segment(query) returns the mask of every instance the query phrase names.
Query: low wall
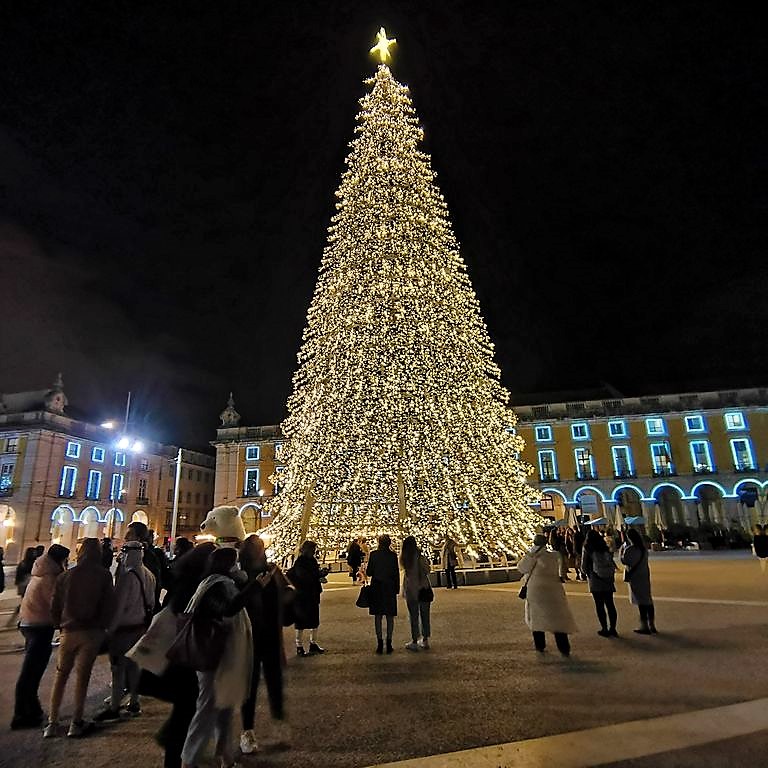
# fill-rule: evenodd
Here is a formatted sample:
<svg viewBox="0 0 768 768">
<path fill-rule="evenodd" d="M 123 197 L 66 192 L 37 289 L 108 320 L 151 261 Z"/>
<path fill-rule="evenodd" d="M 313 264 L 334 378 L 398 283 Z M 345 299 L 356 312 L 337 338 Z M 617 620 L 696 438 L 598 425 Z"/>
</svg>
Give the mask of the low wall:
<svg viewBox="0 0 768 768">
<path fill-rule="evenodd" d="M 461 586 L 470 586 L 497 583 L 518 582 L 523 576 L 515 566 L 507 567 L 487 567 L 471 569 L 456 569 L 457 583 Z M 446 587 L 446 575 L 443 569 L 430 573 L 430 581 L 433 587 Z"/>
</svg>

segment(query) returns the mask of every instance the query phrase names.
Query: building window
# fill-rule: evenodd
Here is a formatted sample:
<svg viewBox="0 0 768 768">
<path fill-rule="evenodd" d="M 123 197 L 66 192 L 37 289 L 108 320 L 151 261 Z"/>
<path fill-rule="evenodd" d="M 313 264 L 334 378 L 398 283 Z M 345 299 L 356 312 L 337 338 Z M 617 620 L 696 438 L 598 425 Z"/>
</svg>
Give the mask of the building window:
<svg viewBox="0 0 768 768">
<path fill-rule="evenodd" d="M 693 469 L 694 473 L 705 473 L 714 471 L 709 442 L 705 440 L 699 441 L 690 441 L 690 447 Z"/>
<path fill-rule="evenodd" d="M 86 495 L 87 499 L 98 500 L 100 495 L 100 488 L 102 476 L 102 472 L 95 470 L 90 470 L 88 476 Z"/>
<path fill-rule="evenodd" d="M 729 412 L 724 414 L 725 425 L 727 430 L 746 430 L 746 422 L 743 413 L 739 411 Z"/>
<path fill-rule="evenodd" d="M 169 488 L 167 492 L 167 502 L 171 504 L 174 500 L 174 490 L 173 488 Z"/>
<path fill-rule="evenodd" d="M 280 460 L 281 456 L 282 456 L 283 444 L 282 442 L 276 442 L 274 445 L 274 456 L 275 460 Z"/>
<path fill-rule="evenodd" d="M 551 426 L 547 425 L 538 425 L 534 428 L 535 430 L 535 438 L 537 442 L 545 442 L 552 441 L 552 430 Z"/>
<path fill-rule="evenodd" d="M 123 493 L 123 488 L 124 476 L 119 473 L 113 473 L 112 476 L 110 488 L 110 500 L 115 502 L 119 501 Z"/>
<path fill-rule="evenodd" d="M 67 458 L 80 459 L 81 444 L 79 442 L 69 441 L 68 440 L 65 454 Z"/>
<path fill-rule="evenodd" d="M 612 446 L 612 452 L 614 468 L 614 474 L 617 479 L 624 478 L 629 478 L 634 476 L 634 471 L 630 447 L 625 445 Z"/>
<path fill-rule="evenodd" d="M 285 471 L 285 466 L 277 466 L 275 469 L 274 483 L 273 490 L 273 495 L 277 495 L 281 492 L 283 485 L 283 474 Z"/>
<path fill-rule="evenodd" d="M 205 494 L 204 497 L 204 505 L 207 507 L 209 504 L 209 494 Z"/>
<path fill-rule="evenodd" d="M 197 482 L 201 482 L 202 478 L 202 472 L 199 470 L 196 471 L 196 476 Z"/>
<path fill-rule="evenodd" d="M 105 456 L 105 450 L 103 447 L 95 446 L 92 449 L 91 461 L 97 463 L 103 463 Z"/>
<path fill-rule="evenodd" d="M 189 469 L 188 472 L 188 478 L 190 481 L 193 480 L 194 471 L 193 469 Z"/>
<path fill-rule="evenodd" d="M 650 446 L 654 475 L 670 475 L 674 474 L 674 467 L 668 442 L 662 442 L 660 443 L 652 443 Z"/>
<path fill-rule="evenodd" d="M 741 438 L 739 439 L 734 439 L 730 441 L 732 454 L 734 461 L 734 467 L 736 471 L 754 470 L 756 468 L 751 444 L 748 439 Z"/>
<path fill-rule="evenodd" d="M 0 495 L 9 495 L 13 487 L 13 479 L 15 467 L 15 463 L 8 462 L 0 465 Z"/>
<path fill-rule="evenodd" d="M 199 492 L 196 492 L 195 495 L 195 504 L 198 505 L 200 504 L 200 496 L 201 496 Z"/>
<path fill-rule="evenodd" d="M 571 425 L 572 438 L 575 440 L 584 440 L 589 439 L 589 428 L 587 422 L 582 422 L 580 423 L 576 423 Z"/>
<path fill-rule="evenodd" d="M 126 452 L 116 451 L 115 454 L 115 466 L 126 466 Z"/>
<path fill-rule="evenodd" d="M 145 458 L 141 459 L 139 467 L 141 471 L 149 471 L 150 467 L 149 460 Z"/>
<path fill-rule="evenodd" d="M 188 491 L 186 495 L 186 500 L 187 504 L 191 504 L 192 498 L 192 493 Z"/>
<path fill-rule="evenodd" d="M 538 451 L 538 456 L 540 479 L 543 482 L 552 482 L 557 480 L 557 473 L 555 452 L 551 450 Z"/>
<path fill-rule="evenodd" d="M 59 495 L 66 497 L 73 497 L 75 492 L 75 486 L 77 474 L 77 468 L 73 466 L 64 466 L 62 469 Z"/>
<path fill-rule="evenodd" d="M 251 468 L 245 470 L 244 496 L 257 496 L 259 489 L 259 468 Z"/>
<path fill-rule="evenodd" d="M 265 507 L 262 507 L 260 511 L 260 517 L 263 518 L 267 518 L 271 517 L 271 513 L 269 509 Z"/>
<path fill-rule="evenodd" d="M 593 457 L 590 451 L 585 448 L 577 448 L 574 452 L 576 463 L 577 472 L 576 473 L 578 479 L 595 479 Z"/>
<path fill-rule="evenodd" d="M 251 445 L 246 447 L 245 451 L 246 455 L 246 460 L 249 461 L 259 460 L 260 456 L 260 446 L 256 445 Z"/>
<path fill-rule="evenodd" d="M 696 433 L 705 432 L 706 428 L 703 416 L 699 415 L 689 415 L 684 418 L 687 433 Z"/>
<path fill-rule="evenodd" d="M 8 438 L 6 444 L 6 453 L 18 453 L 18 438 L 14 437 L 12 438 Z"/>
<path fill-rule="evenodd" d="M 147 478 L 143 477 L 138 480 L 137 495 L 138 499 L 147 500 Z"/>
<path fill-rule="evenodd" d="M 625 421 L 609 421 L 608 426 L 609 436 L 615 438 L 622 438 L 627 436 L 627 427 Z"/>
<path fill-rule="evenodd" d="M 647 435 L 666 435 L 666 428 L 664 420 L 661 418 L 647 418 L 646 423 Z"/>
</svg>

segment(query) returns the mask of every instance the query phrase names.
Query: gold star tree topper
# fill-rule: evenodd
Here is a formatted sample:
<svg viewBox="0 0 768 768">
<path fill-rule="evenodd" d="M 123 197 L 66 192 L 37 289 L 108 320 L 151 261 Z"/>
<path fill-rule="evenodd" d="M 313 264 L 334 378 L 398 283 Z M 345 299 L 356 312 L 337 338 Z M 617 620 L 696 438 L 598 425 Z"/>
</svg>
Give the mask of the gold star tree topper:
<svg viewBox="0 0 768 768">
<path fill-rule="evenodd" d="M 389 47 L 397 42 L 396 39 L 387 39 L 385 28 L 381 27 L 376 36 L 376 45 L 370 49 L 370 53 L 379 56 L 381 63 L 385 63 L 392 57 L 389 51 Z"/>
</svg>

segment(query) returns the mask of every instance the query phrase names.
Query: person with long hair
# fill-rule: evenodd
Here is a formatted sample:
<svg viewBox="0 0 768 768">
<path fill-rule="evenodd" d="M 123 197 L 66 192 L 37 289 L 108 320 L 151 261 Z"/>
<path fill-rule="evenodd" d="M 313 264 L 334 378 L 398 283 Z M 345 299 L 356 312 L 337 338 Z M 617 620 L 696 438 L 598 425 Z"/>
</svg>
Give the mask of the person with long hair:
<svg viewBox="0 0 768 768">
<path fill-rule="evenodd" d="M 403 540 L 400 559 L 400 564 L 404 572 L 403 583 L 403 592 L 409 614 L 411 630 L 411 641 L 405 645 L 406 649 L 413 651 L 430 648 L 430 635 L 431 631 L 430 618 L 431 601 L 423 599 L 428 591 L 431 593 L 429 578 L 431 567 L 429 561 L 419 550 L 416 540 L 413 536 L 408 536 Z"/>
<path fill-rule="evenodd" d="M 300 553 L 292 567 L 285 574 L 296 589 L 294 602 L 295 624 L 296 635 L 295 640 L 297 656 L 306 657 L 324 653 L 325 649 L 318 645 L 317 634 L 320 621 L 320 597 L 323 590 L 321 581 L 328 573 L 328 569 L 321 569 L 316 559 L 317 543 L 308 539 L 301 544 Z M 304 630 L 309 630 L 309 648 L 304 647 Z"/>
<path fill-rule="evenodd" d="M 633 630 L 640 635 L 656 634 L 655 617 L 655 611 L 651 591 L 650 572 L 648 560 L 648 552 L 642 537 L 636 529 L 630 527 L 623 535 L 624 541 L 620 553 L 621 562 L 626 566 L 624 580 L 628 582 L 631 603 L 638 606 L 640 621 L 640 628 Z"/>
<path fill-rule="evenodd" d="M 594 600 L 596 613 L 601 627 L 597 634 L 604 637 L 618 637 L 616 626 L 617 622 L 617 612 L 614 602 L 616 564 L 605 540 L 596 530 L 590 530 L 587 534 L 584 551 L 587 555 L 581 564 L 588 581 L 589 590 Z"/>
<path fill-rule="evenodd" d="M 374 616 L 374 623 L 377 640 L 376 654 L 382 654 L 384 650 L 384 641 L 382 629 L 383 618 L 386 617 L 386 653 L 390 655 L 393 651 L 392 641 L 394 626 L 394 619 L 397 615 L 397 596 L 400 590 L 400 572 L 396 553 L 391 548 L 391 537 L 387 534 L 379 536 L 377 549 L 371 552 L 366 569 L 366 576 L 370 581 L 370 596 L 369 614 Z"/>
</svg>

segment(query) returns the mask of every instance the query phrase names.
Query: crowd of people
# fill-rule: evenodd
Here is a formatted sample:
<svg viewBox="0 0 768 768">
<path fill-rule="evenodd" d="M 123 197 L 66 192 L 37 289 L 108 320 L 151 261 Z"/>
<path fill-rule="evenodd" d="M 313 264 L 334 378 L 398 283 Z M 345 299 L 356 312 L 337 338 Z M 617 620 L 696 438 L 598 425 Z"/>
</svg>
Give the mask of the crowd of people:
<svg viewBox="0 0 768 768">
<path fill-rule="evenodd" d="M 239 748 L 246 755 L 259 749 L 254 728 L 257 690 L 264 679 L 270 712 L 280 742 L 291 741 L 284 710 L 283 671 L 286 662 L 282 628 L 294 626 L 297 657 L 325 654 L 319 642 L 321 593 L 329 570 L 318 565 L 317 543 L 305 540 L 292 566 L 285 571 L 268 560 L 264 542 L 257 535 L 246 536 L 239 517 L 232 535 L 196 545 L 183 538 L 176 539 L 172 560 L 153 544 L 154 536 L 142 522 L 131 523 L 118 553 L 108 539 L 85 538 L 79 542 L 75 566 L 69 567 L 70 550 L 60 545 L 28 550 L 18 570 L 21 599 L 19 626 L 25 640 L 25 654 L 17 684 L 12 729 L 40 727 L 45 738 L 84 736 L 98 724 L 141 715 L 141 695 L 171 703 L 169 715 L 156 739 L 164 749 L 166 768 L 186 768 L 197 765 L 210 741 L 223 768 L 235 764 L 235 725 L 241 720 Z M 617 566 L 606 541 L 595 530 L 540 533 L 517 566 L 524 575 L 525 620 L 538 652 L 546 650 L 546 633 L 553 633 L 558 651 L 568 657 L 575 624 L 563 586 L 571 566 L 589 584 L 602 637 L 618 637 L 617 614 L 613 599 Z M 411 535 L 402 540 L 399 557 L 388 534 L 382 534 L 373 550 L 363 537 L 351 542 L 347 550 L 348 575 L 365 589 L 368 612 L 373 616 L 377 655 L 392 654 L 399 595 L 404 598 L 410 626 L 409 652 L 430 650 L 433 589 L 430 580 L 432 565 Z M 633 528 L 623 533 L 619 554 L 632 601 L 639 608 L 640 634 L 656 633 L 647 551 L 641 536 Z M 109 656 L 112 689 L 102 709 L 88 720 L 84 712 L 91 673 L 99 653 Z M 37 694 L 49 661 L 56 629 L 61 633 L 47 717 Z M 456 589 L 460 546 L 447 538 L 441 551 L 447 589 Z M 71 677 L 73 681 L 73 714 L 66 730 L 59 721 L 61 703 Z"/>
</svg>

